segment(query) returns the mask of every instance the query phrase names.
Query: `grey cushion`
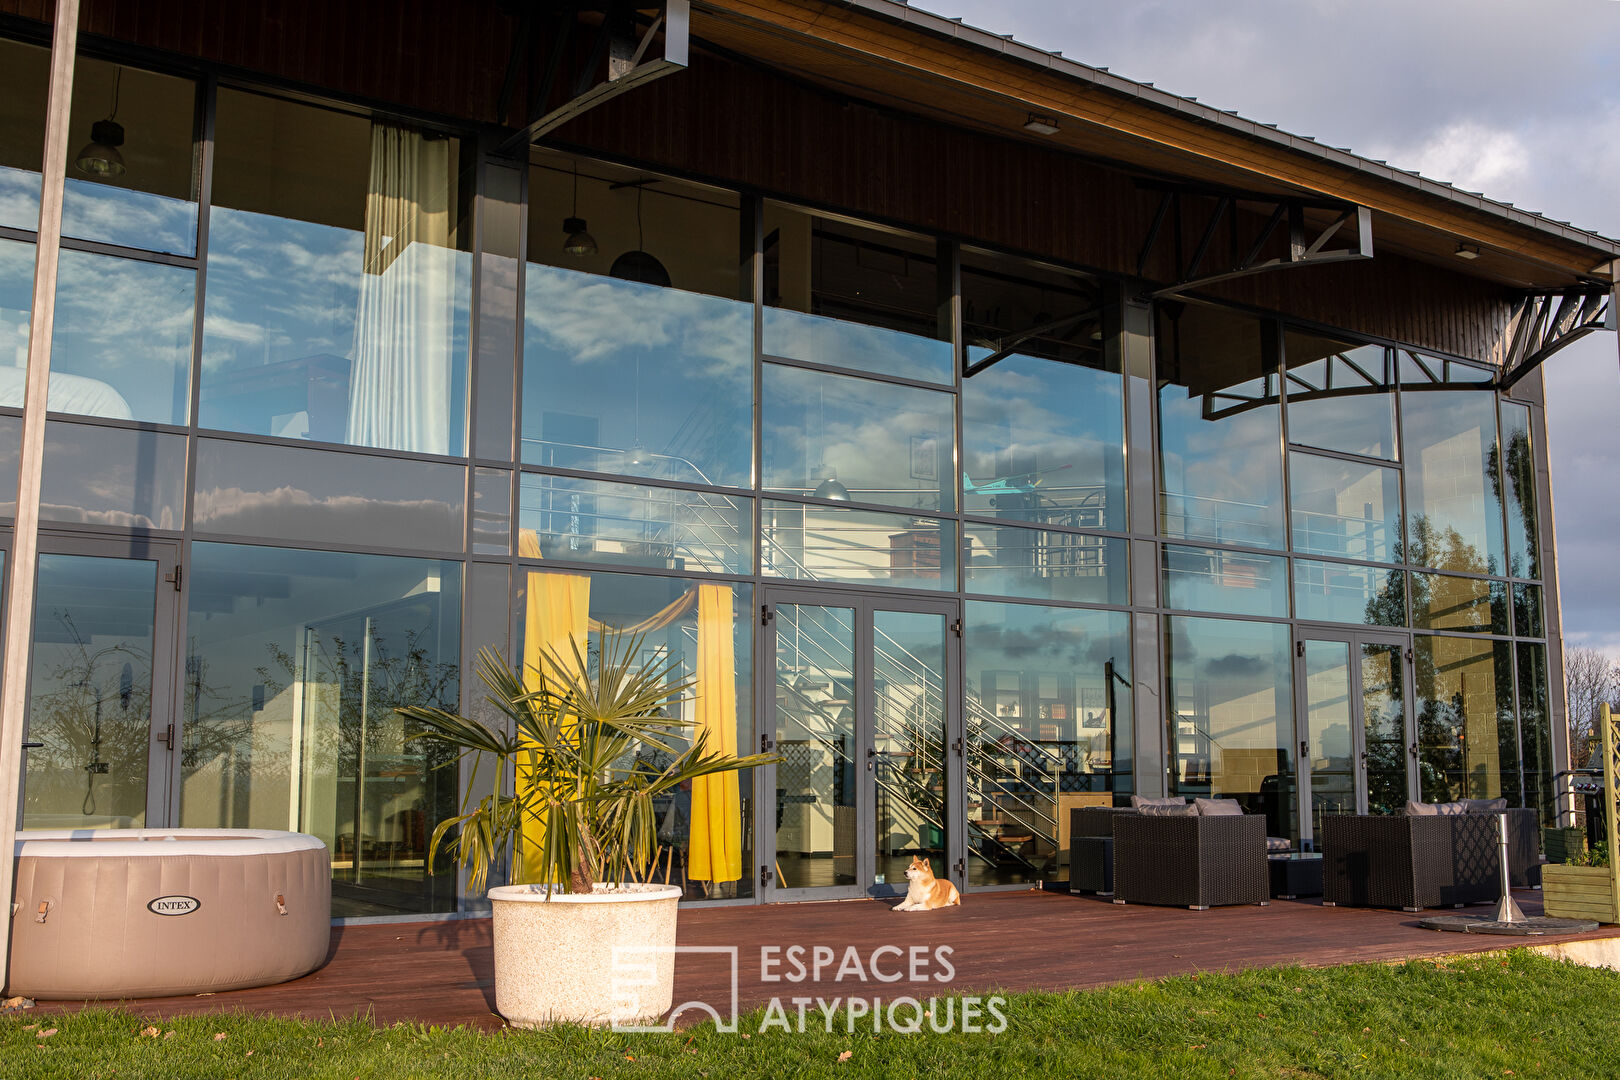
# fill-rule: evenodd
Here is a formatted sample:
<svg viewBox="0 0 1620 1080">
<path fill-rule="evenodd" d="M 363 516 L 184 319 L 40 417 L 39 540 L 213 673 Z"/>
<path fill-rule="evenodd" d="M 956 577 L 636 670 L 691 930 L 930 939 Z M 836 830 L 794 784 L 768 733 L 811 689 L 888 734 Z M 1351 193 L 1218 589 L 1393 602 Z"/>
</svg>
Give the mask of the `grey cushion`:
<svg viewBox="0 0 1620 1080">
<path fill-rule="evenodd" d="M 1189 806 L 1185 799 L 1178 797 L 1161 798 L 1157 797 L 1146 797 L 1133 794 L 1131 798 L 1131 807 L 1139 809 L 1152 806 Z"/>
<path fill-rule="evenodd" d="M 1406 815 L 1411 816 L 1457 816 L 1470 812 L 1466 801 L 1458 801 L 1432 804 L 1409 800 L 1406 806 Z"/>
<path fill-rule="evenodd" d="M 1467 813 L 1495 813 L 1508 810 L 1508 800 L 1504 797 L 1487 799 L 1467 799 L 1461 800 L 1467 808 Z"/>
<path fill-rule="evenodd" d="M 1285 838 L 1273 837 L 1267 836 L 1267 850 L 1268 854 L 1282 853 L 1288 852 L 1293 850 L 1293 845 L 1291 840 Z"/>
<path fill-rule="evenodd" d="M 1144 805 L 1137 808 L 1140 814 L 1146 816 L 1159 816 L 1172 817 L 1183 816 L 1190 817 L 1197 816 L 1197 808 L 1193 805 L 1180 800 L 1174 800 L 1172 804 L 1159 803 L 1152 805 Z"/>
<path fill-rule="evenodd" d="M 1223 798 L 1195 798 L 1193 803 L 1199 816 L 1241 816 L 1243 812 L 1241 805 L 1235 799 Z"/>
</svg>

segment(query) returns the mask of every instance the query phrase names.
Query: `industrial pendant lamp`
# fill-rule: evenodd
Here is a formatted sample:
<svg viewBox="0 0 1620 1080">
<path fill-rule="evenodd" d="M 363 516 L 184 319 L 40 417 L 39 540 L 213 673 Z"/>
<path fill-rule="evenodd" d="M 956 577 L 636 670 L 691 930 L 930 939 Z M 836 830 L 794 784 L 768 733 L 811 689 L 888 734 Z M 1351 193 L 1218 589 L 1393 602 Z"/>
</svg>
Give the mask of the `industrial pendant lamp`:
<svg viewBox="0 0 1620 1080">
<path fill-rule="evenodd" d="M 638 234 L 637 249 L 620 255 L 616 258 L 609 271 L 610 276 L 624 280 L 668 288 L 672 283 L 669 273 L 658 259 L 642 249 L 644 238 L 642 219 L 642 201 L 643 183 L 637 183 L 637 220 Z"/>
<path fill-rule="evenodd" d="M 75 165 L 83 173 L 105 179 L 124 175 L 127 170 L 124 160 L 118 149 L 125 141 L 124 128 L 114 120 L 117 116 L 122 67 L 116 68 L 111 110 L 106 118 L 93 123 L 91 129 L 91 141 L 82 148 L 75 157 Z"/>
<path fill-rule="evenodd" d="M 578 216 L 578 166 L 577 161 L 574 166 L 573 187 L 573 213 L 564 219 L 562 228 L 566 235 L 562 249 L 568 254 L 575 257 L 583 257 L 597 254 L 599 249 L 596 240 L 588 231 L 586 220 Z"/>
<path fill-rule="evenodd" d="M 817 498 L 833 501 L 851 501 L 851 495 L 847 487 L 838 480 L 836 469 L 822 461 L 816 467 L 815 474 L 823 478 L 813 490 L 812 495 Z M 823 445 L 823 458 L 825 457 L 826 441 L 825 410 L 825 384 L 820 386 L 819 421 L 818 427 Z"/>
</svg>

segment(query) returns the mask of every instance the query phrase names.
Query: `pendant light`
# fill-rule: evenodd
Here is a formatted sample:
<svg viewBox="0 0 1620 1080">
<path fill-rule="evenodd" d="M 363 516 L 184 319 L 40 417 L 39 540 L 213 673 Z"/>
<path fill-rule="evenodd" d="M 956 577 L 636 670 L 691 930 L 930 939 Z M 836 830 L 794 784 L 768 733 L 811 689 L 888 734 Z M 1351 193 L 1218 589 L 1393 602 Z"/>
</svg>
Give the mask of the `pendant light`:
<svg viewBox="0 0 1620 1080">
<path fill-rule="evenodd" d="M 108 179 L 123 176 L 128 169 L 118 148 L 125 142 L 124 128 L 115 121 L 118 109 L 122 68 L 118 67 L 115 72 L 111 111 L 105 119 L 94 122 L 91 127 L 91 141 L 82 148 L 75 157 L 75 165 L 81 172 L 103 179 Z"/>
<path fill-rule="evenodd" d="M 577 160 L 574 164 L 573 185 L 573 213 L 563 220 L 562 229 L 566 235 L 562 249 L 568 254 L 575 257 L 583 257 L 597 254 L 599 249 L 596 240 L 588 231 L 586 220 L 578 216 L 578 165 Z"/>
<path fill-rule="evenodd" d="M 815 475 L 822 476 L 821 480 L 812 492 L 813 497 L 834 501 L 851 502 L 851 495 L 847 487 L 838 480 L 836 469 L 822 461 L 816 467 Z M 819 403 L 819 427 L 824 459 L 826 446 L 825 403 L 825 384 L 820 385 Z"/>
<path fill-rule="evenodd" d="M 616 258 L 609 271 L 610 276 L 624 280 L 668 288 L 672 283 L 667 270 L 658 259 L 642 249 L 644 238 L 642 219 L 642 194 L 646 181 L 637 183 L 637 222 L 638 234 L 637 249 L 620 255 Z"/>
</svg>

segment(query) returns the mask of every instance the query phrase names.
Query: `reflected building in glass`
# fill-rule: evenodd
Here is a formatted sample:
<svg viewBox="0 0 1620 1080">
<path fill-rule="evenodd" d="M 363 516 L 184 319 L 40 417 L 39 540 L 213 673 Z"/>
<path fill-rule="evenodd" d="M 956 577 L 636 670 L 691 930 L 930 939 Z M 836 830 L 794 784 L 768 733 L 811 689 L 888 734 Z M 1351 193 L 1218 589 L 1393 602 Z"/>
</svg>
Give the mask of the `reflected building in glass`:
<svg viewBox="0 0 1620 1080">
<path fill-rule="evenodd" d="M 829 85 L 839 30 L 784 24 L 762 45 L 715 5 L 692 13 L 690 63 L 583 108 L 528 58 L 556 53 L 589 81 L 591 54 L 519 30 L 505 5 L 478 2 L 421 27 L 395 14 L 412 68 L 343 69 L 336 16 L 315 12 L 300 32 L 333 48 L 245 51 L 212 11 L 85 28 L 65 113 L 71 147 L 58 234 L 22 827 L 246 826 L 310 832 L 327 844 L 340 917 L 480 913 L 484 902 L 427 850 L 435 827 L 502 779 L 432 754 L 394 709 L 429 704 L 490 720 L 472 665 L 481 648 L 532 671 L 548 652 L 625 631 L 694 690 L 676 709 L 718 749 L 778 754 L 775 765 L 699 782 L 657 800 L 657 878 L 717 905 L 897 894 L 915 856 L 966 890 L 1067 886 L 1071 814 L 1144 796 L 1231 797 L 1290 849 L 1312 850 L 1325 815 L 1402 812 L 1407 802 L 1503 797 L 1556 823 L 1569 750 L 1540 362 L 1600 323 L 1620 244 L 1416 183 L 1325 147 L 1285 150 L 1226 115 L 1052 56 L 1032 66 L 997 39 L 913 9 L 905 25 L 859 15 L 870 34 L 936 60 L 924 94 L 898 99 L 858 63 Z M 31 328 L 50 59 L 45 27 L 12 13 L 0 26 L 0 545 L 9 561 Z M 937 73 L 967 64 L 1074 104 L 1049 133 L 985 111 L 964 80 Z M 1193 115 L 1202 150 L 1166 165 L 1161 126 Z M 1119 104 L 1102 162 L 1079 91 Z"/>
</svg>

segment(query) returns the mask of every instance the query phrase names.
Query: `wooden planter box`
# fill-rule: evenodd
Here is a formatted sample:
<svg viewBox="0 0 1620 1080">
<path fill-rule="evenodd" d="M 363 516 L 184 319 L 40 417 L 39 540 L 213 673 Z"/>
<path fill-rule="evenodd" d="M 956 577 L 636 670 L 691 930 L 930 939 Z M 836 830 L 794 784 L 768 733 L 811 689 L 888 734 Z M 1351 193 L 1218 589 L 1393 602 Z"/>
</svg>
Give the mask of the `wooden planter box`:
<svg viewBox="0 0 1620 1080">
<path fill-rule="evenodd" d="M 1547 864 L 1542 867 L 1542 898 L 1544 911 L 1550 917 L 1588 919 L 1611 924 L 1620 923 L 1620 913 L 1616 909 L 1612 875 L 1610 868 Z"/>
</svg>

